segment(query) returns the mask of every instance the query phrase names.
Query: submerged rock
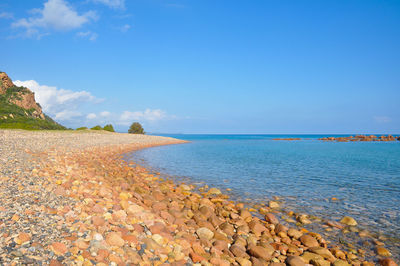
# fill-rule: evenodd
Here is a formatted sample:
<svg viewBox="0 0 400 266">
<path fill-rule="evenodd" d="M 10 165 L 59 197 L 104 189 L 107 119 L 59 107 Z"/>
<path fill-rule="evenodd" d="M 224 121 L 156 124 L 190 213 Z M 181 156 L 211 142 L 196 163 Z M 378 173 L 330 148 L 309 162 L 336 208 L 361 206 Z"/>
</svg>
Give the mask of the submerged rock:
<svg viewBox="0 0 400 266">
<path fill-rule="evenodd" d="M 383 247 L 379 246 L 376 249 L 377 254 L 381 256 L 388 257 L 392 256 L 392 253 L 391 255 L 390 251 Z"/>
<path fill-rule="evenodd" d="M 310 224 L 312 223 L 310 219 L 309 219 L 307 215 L 303 214 L 301 216 L 300 214 L 297 218 L 298 221 L 303 224 Z"/>
<path fill-rule="evenodd" d="M 397 264 L 394 260 L 389 258 L 384 258 L 386 259 L 383 259 L 379 261 L 380 265 L 385 266 L 397 266 Z"/>
<path fill-rule="evenodd" d="M 272 208 L 279 208 L 280 206 L 278 202 L 274 201 L 270 201 L 269 203 L 269 207 Z"/>
<path fill-rule="evenodd" d="M 220 190 L 216 188 L 210 188 L 207 193 L 207 194 L 212 195 L 218 195 L 222 194 Z"/>
<path fill-rule="evenodd" d="M 340 222 L 347 225 L 352 226 L 356 226 L 358 224 L 354 218 L 347 216 L 346 216 L 342 218 Z"/>
</svg>

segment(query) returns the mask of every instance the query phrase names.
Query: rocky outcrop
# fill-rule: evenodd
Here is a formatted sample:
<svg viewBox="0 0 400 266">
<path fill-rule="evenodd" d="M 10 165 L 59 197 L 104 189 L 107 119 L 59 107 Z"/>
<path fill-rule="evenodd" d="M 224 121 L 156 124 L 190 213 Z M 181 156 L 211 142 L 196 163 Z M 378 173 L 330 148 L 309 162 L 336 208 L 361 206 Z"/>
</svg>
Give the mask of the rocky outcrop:
<svg viewBox="0 0 400 266">
<path fill-rule="evenodd" d="M 2 72 L 0 74 L 0 95 L 3 94 L 5 94 L 8 88 L 13 87 L 14 85 L 11 80 L 6 73 Z"/>
<path fill-rule="evenodd" d="M 391 135 L 383 135 L 379 137 L 374 135 L 355 135 L 357 136 L 341 137 L 327 137 L 321 138 L 318 140 L 329 141 L 345 142 L 354 141 L 396 141 L 396 139 L 400 141 L 400 137 L 395 137 Z"/>
<path fill-rule="evenodd" d="M 27 110 L 34 110 L 31 112 L 31 116 L 44 120 L 45 116 L 39 104 L 35 100 L 34 93 L 27 88 L 20 87 L 16 87 L 6 73 L 2 72 L 0 74 L 0 95 L 6 94 L 8 90 L 12 90 L 12 94 L 7 100 L 9 102 Z"/>
<path fill-rule="evenodd" d="M 45 119 L 45 117 L 40 106 L 36 103 L 35 99 L 34 94 L 33 92 L 23 93 L 19 92 L 17 97 L 9 101 L 25 109 L 35 109 L 32 113 L 32 115 L 36 118 Z"/>
</svg>

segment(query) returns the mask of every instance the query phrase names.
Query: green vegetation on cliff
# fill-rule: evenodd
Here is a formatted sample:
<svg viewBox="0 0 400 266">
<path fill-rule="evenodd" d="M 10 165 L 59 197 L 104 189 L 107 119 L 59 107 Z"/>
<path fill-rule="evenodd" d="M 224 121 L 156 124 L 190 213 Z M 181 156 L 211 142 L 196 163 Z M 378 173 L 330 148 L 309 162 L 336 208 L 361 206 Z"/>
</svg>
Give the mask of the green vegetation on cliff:
<svg viewBox="0 0 400 266">
<path fill-rule="evenodd" d="M 27 88 L 14 86 L 9 88 L 8 88 L 4 94 L 0 94 L 0 128 L 10 128 L 34 130 L 46 129 L 49 130 L 53 129 L 58 130 L 63 130 L 67 128 L 57 123 L 48 116 L 44 114 L 44 119 L 36 118 L 34 116 L 35 109 L 25 109 L 11 102 L 13 100 L 20 100 L 20 93 L 24 94 L 25 93 L 29 92 Z"/>
</svg>

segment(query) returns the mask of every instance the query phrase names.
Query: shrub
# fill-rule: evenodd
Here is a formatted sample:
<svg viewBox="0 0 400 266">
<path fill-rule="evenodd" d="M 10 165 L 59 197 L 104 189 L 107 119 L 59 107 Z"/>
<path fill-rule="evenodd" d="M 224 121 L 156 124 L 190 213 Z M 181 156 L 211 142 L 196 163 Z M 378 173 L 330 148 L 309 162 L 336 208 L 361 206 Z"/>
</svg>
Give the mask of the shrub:
<svg viewBox="0 0 400 266">
<path fill-rule="evenodd" d="M 137 122 L 133 122 L 135 123 L 132 123 L 128 131 L 128 133 L 135 134 L 145 134 L 144 130 L 141 124 Z"/>
<path fill-rule="evenodd" d="M 100 126 L 99 125 L 92 127 L 91 130 L 100 130 L 104 129 Z"/>
<path fill-rule="evenodd" d="M 85 127 L 78 127 L 80 128 L 76 128 L 76 130 L 87 130 L 89 128 Z"/>
<path fill-rule="evenodd" d="M 115 132 L 115 131 L 112 125 L 110 124 L 106 125 L 105 125 L 103 129 L 110 132 Z"/>
</svg>

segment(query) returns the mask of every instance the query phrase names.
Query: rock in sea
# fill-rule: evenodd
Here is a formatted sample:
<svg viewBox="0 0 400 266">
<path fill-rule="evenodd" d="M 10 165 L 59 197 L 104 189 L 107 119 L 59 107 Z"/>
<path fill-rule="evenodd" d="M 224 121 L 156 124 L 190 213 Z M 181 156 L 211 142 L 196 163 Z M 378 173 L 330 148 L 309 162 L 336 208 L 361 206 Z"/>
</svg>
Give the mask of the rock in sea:
<svg viewBox="0 0 400 266">
<path fill-rule="evenodd" d="M 356 220 L 354 218 L 347 216 L 346 216 L 342 218 L 340 222 L 347 225 L 352 226 L 356 226 L 357 224 Z"/>
</svg>

